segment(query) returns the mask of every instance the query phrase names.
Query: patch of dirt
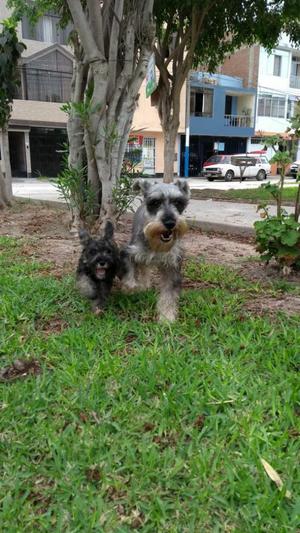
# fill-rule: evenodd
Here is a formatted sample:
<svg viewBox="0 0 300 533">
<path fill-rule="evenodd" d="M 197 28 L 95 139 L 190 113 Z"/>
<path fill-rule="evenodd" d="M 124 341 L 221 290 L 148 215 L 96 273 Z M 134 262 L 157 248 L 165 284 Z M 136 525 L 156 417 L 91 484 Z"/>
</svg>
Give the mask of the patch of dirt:
<svg viewBox="0 0 300 533">
<path fill-rule="evenodd" d="M 61 333 L 62 331 L 68 327 L 68 326 L 67 322 L 60 318 L 52 318 L 48 320 L 38 320 L 35 326 L 43 332 L 45 336 L 47 336 L 51 334 Z"/>
<path fill-rule="evenodd" d="M 10 366 L 4 368 L 0 370 L 0 382 L 8 382 L 13 381 L 17 379 L 25 378 L 31 375 L 39 375 L 41 372 L 41 368 L 40 364 L 37 360 L 33 359 L 27 359 L 29 360 L 21 359 L 16 359 L 14 363 Z"/>
<path fill-rule="evenodd" d="M 89 468 L 86 471 L 86 476 L 87 480 L 94 483 L 98 483 L 102 478 L 102 472 L 99 466 L 94 466 Z"/>
<path fill-rule="evenodd" d="M 43 271 L 39 271 L 36 275 L 51 275 L 61 279 L 65 274 L 75 272 L 81 249 L 78 239 L 70 234 L 69 227 L 69 214 L 65 208 L 16 202 L 12 208 L 8 210 L 0 211 L 0 235 L 9 235 L 17 237 L 25 237 L 29 240 L 20 248 L 24 257 L 48 263 Z M 187 257 L 191 256 L 204 260 L 209 263 L 221 264 L 236 270 L 237 274 L 251 281 L 257 281 L 267 285 L 275 281 L 287 281 L 291 284 L 300 284 L 300 274 L 291 274 L 288 278 L 284 277 L 275 265 L 266 266 L 264 262 L 259 261 L 259 255 L 255 250 L 253 238 L 213 233 L 204 233 L 200 230 L 190 229 L 184 240 L 184 246 Z M 129 241 L 131 229 L 131 216 L 128 215 L 121 220 L 116 231 L 115 238 L 119 245 L 123 245 Z M 283 309 L 290 313 L 290 308 L 298 309 L 297 297 L 289 296 L 287 301 L 284 297 L 279 305 L 283 305 Z M 216 285 L 200 281 L 196 281 L 184 280 L 183 288 L 205 288 Z M 273 302 L 270 298 L 270 308 L 274 309 Z M 268 302 L 264 297 L 263 302 Z M 134 341 L 130 339 L 128 344 Z"/>
<path fill-rule="evenodd" d="M 245 303 L 245 309 L 256 315 L 262 315 L 267 314 L 272 315 L 277 314 L 280 310 L 290 315 L 296 315 L 300 314 L 300 297 L 298 296 L 286 294 L 281 296 L 272 297 L 266 296 L 255 298 L 252 300 Z"/>
</svg>

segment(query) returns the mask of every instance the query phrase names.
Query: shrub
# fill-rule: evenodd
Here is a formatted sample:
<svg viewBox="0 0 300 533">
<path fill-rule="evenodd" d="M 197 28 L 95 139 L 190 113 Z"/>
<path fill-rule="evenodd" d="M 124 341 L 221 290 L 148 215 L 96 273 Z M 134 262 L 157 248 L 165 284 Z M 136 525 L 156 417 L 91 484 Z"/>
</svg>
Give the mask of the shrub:
<svg viewBox="0 0 300 533">
<path fill-rule="evenodd" d="M 141 176 L 141 172 L 137 169 L 137 165 L 134 161 L 124 160 L 123 163 L 120 177 L 116 185 L 113 190 L 113 200 L 115 208 L 116 214 L 116 220 L 118 220 L 125 212 L 129 211 L 133 211 L 133 203 L 136 196 L 136 193 L 133 192 L 133 181 Z"/>
<path fill-rule="evenodd" d="M 293 215 L 289 215 L 283 210 L 279 216 L 270 216 L 267 208 L 265 206 L 261 214 L 265 218 L 254 223 L 256 234 L 257 249 L 261 255 L 262 259 L 268 262 L 273 258 L 282 266 L 287 266 L 295 268 L 300 268 L 300 223 L 296 221 Z"/>
<path fill-rule="evenodd" d="M 77 214 L 81 221 L 87 222 L 87 224 L 91 224 L 94 219 L 94 212 L 95 198 L 91 187 L 87 180 L 87 166 L 69 168 L 68 163 L 68 158 L 65 154 L 64 161 L 64 169 L 58 176 L 54 183 L 61 196 L 66 202 L 67 206 L 71 213 L 73 220 Z"/>
</svg>

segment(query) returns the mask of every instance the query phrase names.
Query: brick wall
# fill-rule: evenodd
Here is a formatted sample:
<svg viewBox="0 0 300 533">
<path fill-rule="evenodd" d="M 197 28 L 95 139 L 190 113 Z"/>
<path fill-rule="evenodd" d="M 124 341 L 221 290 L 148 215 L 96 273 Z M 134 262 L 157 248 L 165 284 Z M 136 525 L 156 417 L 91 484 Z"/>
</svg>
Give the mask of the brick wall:
<svg viewBox="0 0 300 533">
<path fill-rule="evenodd" d="M 227 75 L 236 76 L 242 78 L 244 87 L 256 87 L 258 81 L 259 59 L 259 46 L 250 47 L 244 47 L 237 51 L 225 60 L 223 64 L 220 68 L 220 72 Z"/>
</svg>

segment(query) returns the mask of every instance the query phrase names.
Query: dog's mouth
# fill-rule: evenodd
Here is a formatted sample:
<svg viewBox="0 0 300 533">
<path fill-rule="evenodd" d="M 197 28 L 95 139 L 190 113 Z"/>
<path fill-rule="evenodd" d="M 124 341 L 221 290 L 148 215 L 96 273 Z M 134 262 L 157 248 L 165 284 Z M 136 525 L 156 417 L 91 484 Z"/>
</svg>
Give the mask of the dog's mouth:
<svg viewBox="0 0 300 533">
<path fill-rule="evenodd" d="M 106 274 L 106 266 L 96 265 L 95 272 L 95 276 L 96 274 L 97 279 L 101 280 L 105 278 Z"/>
<path fill-rule="evenodd" d="M 173 232 L 170 230 L 166 230 L 160 234 L 160 240 L 163 242 L 170 242 L 173 237 Z"/>
</svg>

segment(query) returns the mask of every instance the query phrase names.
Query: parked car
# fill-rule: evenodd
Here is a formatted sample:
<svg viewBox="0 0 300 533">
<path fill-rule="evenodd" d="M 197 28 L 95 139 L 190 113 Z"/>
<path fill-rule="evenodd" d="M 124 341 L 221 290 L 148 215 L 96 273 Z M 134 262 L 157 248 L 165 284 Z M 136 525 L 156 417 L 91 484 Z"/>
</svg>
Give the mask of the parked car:
<svg viewBox="0 0 300 533">
<path fill-rule="evenodd" d="M 296 177 L 300 170 L 300 160 L 298 160 L 293 163 L 292 163 L 290 167 L 289 173 L 293 178 L 297 178 Z"/>
<path fill-rule="evenodd" d="M 240 167 L 234 164 L 233 165 L 232 157 L 242 156 L 246 155 L 256 159 L 256 164 L 249 166 L 246 168 L 242 179 L 251 178 L 256 178 L 259 182 L 267 178 L 271 171 L 271 167 L 266 156 L 261 154 L 254 154 L 248 153 L 250 154 L 221 155 L 213 155 L 204 163 L 202 171 L 202 176 L 206 177 L 208 181 L 213 181 L 216 179 L 223 179 L 226 181 L 231 181 L 235 178 L 240 178 Z"/>
</svg>

